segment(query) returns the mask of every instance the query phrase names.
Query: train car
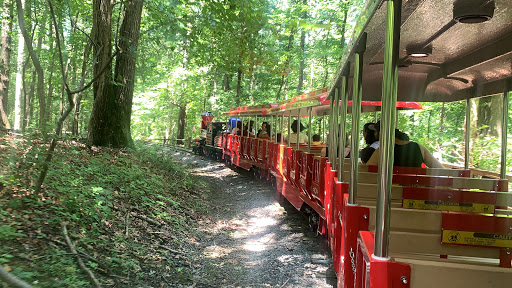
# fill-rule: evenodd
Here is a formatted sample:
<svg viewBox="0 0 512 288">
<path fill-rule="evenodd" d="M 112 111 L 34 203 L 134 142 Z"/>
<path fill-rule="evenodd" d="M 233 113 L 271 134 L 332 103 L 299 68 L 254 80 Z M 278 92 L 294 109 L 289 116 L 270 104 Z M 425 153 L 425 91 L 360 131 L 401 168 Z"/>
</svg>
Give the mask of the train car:
<svg viewBox="0 0 512 288">
<path fill-rule="evenodd" d="M 347 103 L 349 85 L 353 103 L 352 123 L 359 123 L 358 103 L 365 100 L 382 100 L 382 108 L 379 166 L 365 169 L 374 171 L 374 175 L 364 175 L 354 156 L 350 159 L 349 173 L 344 173 L 338 159 L 330 158 L 326 166 L 326 195 L 331 195 L 333 209 L 328 227 L 330 243 L 339 287 L 507 287 L 512 283 L 511 254 L 512 242 L 511 196 L 506 175 L 506 149 L 508 101 L 512 72 L 512 1 L 484 0 L 447 1 L 437 0 L 411 1 L 390 0 L 386 1 L 367 1 L 367 6 L 359 17 L 353 38 L 342 58 L 336 76 L 329 87 L 329 97 Z M 396 175 L 394 165 L 396 101 L 448 102 L 465 101 L 469 107 L 469 98 L 502 95 L 503 101 L 501 171 L 499 180 L 448 176 Z M 466 115 L 466 170 L 469 162 L 469 109 Z M 373 179 L 371 183 L 365 183 L 369 176 Z M 353 149 L 359 143 L 352 141 Z"/>
<path fill-rule="evenodd" d="M 299 209 L 306 203 L 320 215 L 319 233 L 326 235 L 332 252 L 334 269 L 338 276 L 338 287 L 509 287 L 512 283 L 512 194 L 508 192 L 506 169 L 509 90 L 512 84 L 512 1 L 504 0 L 369 0 L 357 19 L 356 29 L 342 56 L 336 73 L 329 87 L 298 96 L 272 107 L 260 107 L 261 113 L 250 117 L 267 117 L 273 128 L 270 138 L 261 145 L 256 137 L 249 135 L 224 135 L 223 157 L 232 163 L 248 169 L 258 165 L 267 171 L 267 179 L 275 179 L 277 190 Z M 435 102 L 465 101 L 468 108 L 473 97 L 502 95 L 502 147 L 499 179 L 474 178 L 469 169 L 469 108 L 466 113 L 465 140 L 465 169 L 402 167 L 394 166 L 396 113 L 401 101 Z M 357 153 L 351 153 L 350 159 L 344 159 L 345 125 L 349 113 L 352 121 L 351 150 L 359 151 L 359 130 L 360 114 L 370 107 L 381 111 L 378 166 L 360 165 Z M 329 118 L 329 134 L 339 136 L 330 138 L 325 145 L 333 150 L 323 158 L 312 144 L 285 143 L 284 137 L 280 137 L 287 116 L 289 133 L 292 118 L 310 119 L 316 115 L 324 115 Z M 226 115 L 243 116 L 243 108 L 237 108 Z"/>
<path fill-rule="evenodd" d="M 192 151 L 197 154 L 204 155 L 213 159 L 220 159 L 222 155 L 222 132 L 227 129 L 227 122 L 223 121 L 213 121 L 214 115 L 210 112 L 204 112 L 201 116 L 202 120 L 200 125 L 201 133 L 199 138 L 193 140 Z"/>
</svg>

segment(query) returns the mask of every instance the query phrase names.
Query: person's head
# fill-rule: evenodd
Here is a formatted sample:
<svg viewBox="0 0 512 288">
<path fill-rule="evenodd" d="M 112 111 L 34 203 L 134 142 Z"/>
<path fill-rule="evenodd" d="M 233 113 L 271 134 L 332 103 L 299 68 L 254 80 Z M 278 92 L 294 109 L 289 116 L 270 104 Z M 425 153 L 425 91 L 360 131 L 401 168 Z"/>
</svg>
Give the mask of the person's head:
<svg viewBox="0 0 512 288">
<path fill-rule="evenodd" d="M 299 122 L 300 124 L 300 131 L 303 131 L 305 128 L 299 121 L 295 120 L 292 123 L 291 128 L 293 133 L 297 133 Z"/>
<path fill-rule="evenodd" d="M 261 130 L 264 131 L 269 131 L 269 124 L 266 122 L 262 122 L 261 126 Z"/>
<path fill-rule="evenodd" d="M 395 138 L 401 140 L 405 141 L 409 141 L 410 140 L 409 136 L 405 133 L 399 130 L 400 129 L 395 129 Z M 380 134 L 380 121 L 378 121 L 375 126 L 375 127 Z"/>
<path fill-rule="evenodd" d="M 239 129 L 242 129 L 242 122 L 241 121 L 237 121 L 236 123 L 236 127 Z"/>
<path fill-rule="evenodd" d="M 366 123 L 363 128 L 363 136 L 367 145 L 370 145 L 376 141 L 378 141 L 378 132 L 376 128 L 376 124 L 374 123 Z"/>
<path fill-rule="evenodd" d="M 320 135 L 316 134 L 312 136 L 312 141 L 316 142 L 320 142 L 321 140 Z"/>
</svg>

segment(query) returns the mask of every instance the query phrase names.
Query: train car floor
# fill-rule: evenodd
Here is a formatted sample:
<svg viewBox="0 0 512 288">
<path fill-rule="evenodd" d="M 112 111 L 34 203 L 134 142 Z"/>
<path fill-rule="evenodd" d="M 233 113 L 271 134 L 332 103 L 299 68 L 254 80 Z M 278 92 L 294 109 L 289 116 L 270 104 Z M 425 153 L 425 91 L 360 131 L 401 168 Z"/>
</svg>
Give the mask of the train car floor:
<svg viewBox="0 0 512 288">
<path fill-rule="evenodd" d="M 211 189 L 203 199 L 214 208 L 208 210 L 206 219 L 199 224 L 205 235 L 198 247 L 202 256 L 197 262 L 208 263 L 198 275 L 197 287 L 313 287 L 319 288 L 336 287 L 336 277 L 333 271 L 332 258 L 325 237 L 317 235 L 309 225 L 307 217 L 299 212 L 282 197 L 276 199 L 274 187 L 268 182 L 255 178 L 251 172 L 240 169 L 231 169 L 222 163 L 209 160 L 206 158 L 181 151 L 175 151 L 169 153 L 174 161 L 185 165 L 188 171 L 206 184 Z"/>
</svg>

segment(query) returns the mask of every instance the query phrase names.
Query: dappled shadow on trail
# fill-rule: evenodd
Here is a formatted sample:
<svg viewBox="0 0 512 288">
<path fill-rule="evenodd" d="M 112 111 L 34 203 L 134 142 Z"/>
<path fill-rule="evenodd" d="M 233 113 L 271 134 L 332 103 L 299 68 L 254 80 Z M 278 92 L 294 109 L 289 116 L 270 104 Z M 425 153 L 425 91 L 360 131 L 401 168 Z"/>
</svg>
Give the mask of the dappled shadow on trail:
<svg viewBox="0 0 512 288">
<path fill-rule="evenodd" d="M 308 219 L 284 200 L 274 198 L 275 190 L 267 183 L 251 177 L 251 172 L 229 168 L 222 163 L 207 160 L 201 157 L 182 152 L 172 152 L 171 157 L 176 161 L 186 166 L 187 171 L 205 182 L 210 188 L 210 193 L 205 200 L 211 203 L 211 208 L 207 213 L 207 217 L 198 224 L 204 235 L 200 242 L 201 264 L 202 270 L 194 280 L 196 287 L 335 287 L 336 280 L 332 271 L 331 257 L 325 239 L 316 235 L 308 225 Z"/>
</svg>

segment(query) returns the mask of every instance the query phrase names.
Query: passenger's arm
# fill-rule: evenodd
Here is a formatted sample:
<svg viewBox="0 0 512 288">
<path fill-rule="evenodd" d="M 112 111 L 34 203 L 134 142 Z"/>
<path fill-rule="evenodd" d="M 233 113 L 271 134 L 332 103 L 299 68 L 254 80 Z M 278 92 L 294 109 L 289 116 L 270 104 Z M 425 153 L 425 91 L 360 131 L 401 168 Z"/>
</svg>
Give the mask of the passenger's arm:
<svg viewBox="0 0 512 288">
<path fill-rule="evenodd" d="M 375 150 L 370 158 L 366 164 L 367 165 L 373 165 L 377 166 L 379 164 L 380 152 L 380 147 Z"/>
<path fill-rule="evenodd" d="M 420 148 L 422 154 L 423 160 L 427 167 L 432 168 L 445 168 L 423 145 L 418 144 Z"/>
</svg>

